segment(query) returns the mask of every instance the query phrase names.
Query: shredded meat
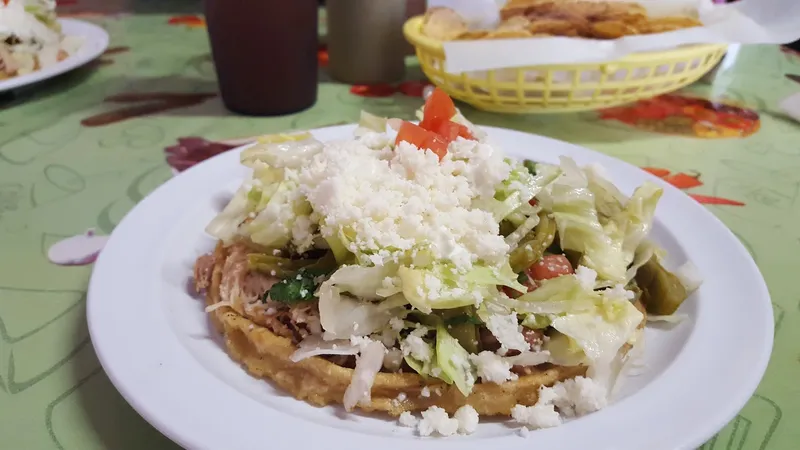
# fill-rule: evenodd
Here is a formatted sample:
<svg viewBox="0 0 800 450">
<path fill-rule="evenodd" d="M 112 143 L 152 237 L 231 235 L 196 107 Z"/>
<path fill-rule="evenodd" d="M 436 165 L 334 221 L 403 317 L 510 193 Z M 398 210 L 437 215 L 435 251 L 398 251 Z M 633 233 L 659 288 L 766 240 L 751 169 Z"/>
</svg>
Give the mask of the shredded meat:
<svg viewBox="0 0 800 450">
<path fill-rule="evenodd" d="M 13 76 L 19 68 L 16 61 L 7 48 L 3 43 L 0 43 L 0 79 L 7 77 Z"/>
<path fill-rule="evenodd" d="M 195 262 L 193 274 L 195 291 L 200 292 L 210 287 L 213 269 L 215 262 L 215 258 L 213 254 L 207 254 L 199 257 Z"/>
<path fill-rule="evenodd" d="M 297 344 L 309 335 L 321 333 L 321 327 L 319 324 L 319 311 L 316 303 L 309 303 L 297 305 L 288 305 L 268 300 L 264 305 L 262 314 L 256 317 L 252 317 L 253 320 L 269 329 L 277 335 L 288 338 L 295 344 Z"/>
<path fill-rule="evenodd" d="M 295 345 L 309 335 L 321 333 L 318 308 L 316 303 L 302 303 L 295 305 L 289 305 L 271 300 L 265 295 L 279 279 L 261 272 L 250 270 L 247 257 L 251 250 L 243 244 L 235 244 L 228 248 L 228 255 L 223 264 L 220 285 L 220 298 L 230 302 L 233 309 L 259 325 L 266 327 L 275 334 L 292 340 Z M 195 265 L 195 288 L 207 288 L 210 284 L 211 275 L 216 261 L 208 255 L 199 257 Z"/>
</svg>

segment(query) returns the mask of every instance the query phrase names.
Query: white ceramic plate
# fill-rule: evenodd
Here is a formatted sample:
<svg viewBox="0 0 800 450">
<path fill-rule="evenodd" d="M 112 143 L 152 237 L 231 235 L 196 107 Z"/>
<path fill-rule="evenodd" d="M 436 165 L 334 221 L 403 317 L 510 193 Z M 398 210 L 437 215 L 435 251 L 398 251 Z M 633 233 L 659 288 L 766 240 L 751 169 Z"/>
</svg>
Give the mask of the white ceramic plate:
<svg viewBox="0 0 800 450">
<path fill-rule="evenodd" d="M 192 297 L 187 288 L 196 256 L 213 248 L 214 242 L 202 230 L 239 185 L 246 170 L 239 163 L 239 151 L 229 151 L 188 170 L 157 189 L 133 209 L 118 226 L 97 261 L 89 288 L 87 314 L 92 341 L 104 369 L 124 397 L 145 419 L 169 437 L 188 449 L 214 449 L 323 448 L 357 450 L 453 449 L 522 448 L 647 450 L 696 448 L 720 429 L 742 408 L 759 383 L 768 362 L 773 338 L 773 319 L 768 291 L 754 262 L 739 241 L 710 212 L 678 190 L 635 167 L 603 155 L 570 144 L 520 132 L 487 127 L 491 141 L 511 155 L 555 163 L 561 154 L 574 158 L 579 164 L 602 163 L 618 186 L 628 194 L 647 179 L 663 184 L 665 193 L 658 208 L 652 237 L 669 251 L 668 265 L 675 267 L 690 258 L 704 275 L 705 283 L 679 310 L 690 318 L 671 328 L 649 326 L 646 332 L 645 367 L 640 375 L 626 378 L 617 398 L 605 409 L 555 428 L 532 432 L 523 439 L 506 423 L 486 420 L 472 436 L 448 438 L 419 438 L 387 417 L 344 413 L 340 407 L 315 408 L 288 396 L 265 381 L 251 378 L 225 354 L 203 311 L 203 301 Z M 339 126 L 312 131 L 321 140 L 350 137 L 353 126 Z"/>
<path fill-rule="evenodd" d="M 101 55 L 109 45 L 109 36 L 104 29 L 91 23 L 73 19 L 59 19 L 64 35 L 84 37 L 84 42 L 80 49 L 73 55 L 66 59 L 46 68 L 24 75 L 15 77 L 0 81 L 0 93 L 51 78 L 84 65 Z"/>
</svg>

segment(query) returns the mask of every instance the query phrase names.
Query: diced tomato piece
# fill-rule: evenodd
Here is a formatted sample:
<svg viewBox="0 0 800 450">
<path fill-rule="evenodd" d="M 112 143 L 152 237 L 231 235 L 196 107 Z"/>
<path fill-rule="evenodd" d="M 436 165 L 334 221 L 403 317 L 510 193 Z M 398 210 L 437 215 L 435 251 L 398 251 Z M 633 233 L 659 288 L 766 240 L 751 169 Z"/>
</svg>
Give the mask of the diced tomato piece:
<svg viewBox="0 0 800 450">
<path fill-rule="evenodd" d="M 397 145 L 403 141 L 408 142 L 418 147 L 422 147 L 422 146 L 428 138 L 431 133 L 428 131 L 408 121 L 403 121 L 397 135 L 395 144 Z"/>
<path fill-rule="evenodd" d="M 429 149 L 438 156 L 440 161 L 446 155 L 449 142 L 444 138 L 430 131 L 424 129 L 410 122 L 404 121 L 399 129 L 396 140 L 396 144 L 405 141 L 410 143 L 421 149 Z"/>
<path fill-rule="evenodd" d="M 574 273 L 573 267 L 565 255 L 544 255 L 541 259 L 526 270 L 526 273 L 534 280 L 538 281 L 556 278 L 560 276 Z"/>
<path fill-rule="evenodd" d="M 474 136 L 466 126 L 448 120 L 440 123 L 434 131 L 449 141 L 455 141 L 459 136 L 466 139 L 475 140 Z"/>
<path fill-rule="evenodd" d="M 529 201 L 529 205 L 532 206 L 537 206 L 538 204 L 538 199 L 534 198 L 533 198 Z"/>
<path fill-rule="evenodd" d="M 423 111 L 423 119 L 419 125 L 423 128 L 432 131 L 437 131 L 440 124 L 445 121 L 449 121 L 456 113 L 456 109 L 452 100 L 444 91 L 437 87 L 426 101 Z"/>
<path fill-rule="evenodd" d="M 447 153 L 449 141 L 438 135 L 433 134 L 426 141 L 422 148 L 423 149 L 428 149 L 437 155 L 440 161 L 442 160 Z"/>
<path fill-rule="evenodd" d="M 502 290 L 507 296 L 511 298 L 517 298 L 524 294 L 513 289 L 503 285 Z M 534 281 L 530 277 L 526 277 L 525 281 L 521 283 L 527 288 L 527 292 L 532 292 L 538 287 Z"/>
</svg>

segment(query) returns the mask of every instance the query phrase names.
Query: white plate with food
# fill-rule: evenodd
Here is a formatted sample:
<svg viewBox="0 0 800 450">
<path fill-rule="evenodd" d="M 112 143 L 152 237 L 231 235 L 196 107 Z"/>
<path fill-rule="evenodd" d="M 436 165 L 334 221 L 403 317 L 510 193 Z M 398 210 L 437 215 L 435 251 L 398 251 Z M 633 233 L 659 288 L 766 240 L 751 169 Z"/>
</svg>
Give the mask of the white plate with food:
<svg viewBox="0 0 800 450">
<path fill-rule="evenodd" d="M 73 19 L 56 19 L 55 2 L 47 0 L 12 0 L 0 5 L 0 92 L 11 90 L 50 78 L 84 65 L 101 55 L 108 47 L 109 37 L 105 30 L 95 24 Z"/>
<path fill-rule="evenodd" d="M 299 134 L 267 136 L 250 146 L 219 155 L 166 182 L 135 207 L 117 227 L 97 261 L 88 292 L 87 316 L 93 345 L 111 381 L 139 414 L 186 449 L 255 449 L 292 447 L 366 449 L 558 448 L 563 449 L 688 449 L 700 445 L 732 419 L 754 392 L 766 368 L 772 346 L 773 326 L 769 294 L 759 271 L 744 247 L 712 214 L 684 194 L 635 167 L 581 147 L 517 131 L 474 127 L 438 89 L 428 99 L 420 125 L 363 115 L 361 125 L 330 127 Z"/>
</svg>

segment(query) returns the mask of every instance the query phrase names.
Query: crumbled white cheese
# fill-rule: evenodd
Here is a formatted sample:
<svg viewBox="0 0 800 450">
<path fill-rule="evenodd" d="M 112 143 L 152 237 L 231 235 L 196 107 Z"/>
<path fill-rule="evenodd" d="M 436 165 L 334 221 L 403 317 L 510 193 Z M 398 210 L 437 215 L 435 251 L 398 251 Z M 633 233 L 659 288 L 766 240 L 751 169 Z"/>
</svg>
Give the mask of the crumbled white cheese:
<svg viewBox="0 0 800 450">
<path fill-rule="evenodd" d="M 430 389 L 426 386 L 422 388 L 422 389 L 420 392 L 420 396 L 424 398 L 426 398 L 430 397 Z"/>
<path fill-rule="evenodd" d="M 511 413 L 512 419 L 521 424 L 534 429 L 553 427 L 560 425 L 562 421 L 560 415 L 555 409 L 554 405 L 550 404 L 546 405 L 541 405 L 537 403 L 536 405 L 527 407 L 522 405 L 516 405 L 512 408 Z"/>
<path fill-rule="evenodd" d="M 392 330 L 396 332 L 397 332 L 401 331 L 404 327 L 405 325 L 404 320 L 398 317 L 392 317 L 389 321 L 389 325 Z"/>
<path fill-rule="evenodd" d="M 502 261 L 509 249 L 491 213 L 471 206 L 474 198 L 493 195 L 497 184 L 509 176 L 510 170 L 501 153 L 484 144 L 461 141 L 452 145 L 453 151 L 441 161 L 431 151 L 422 151 L 407 142 L 400 143 L 393 152 L 377 152 L 358 141 L 329 142 L 301 169 L 299 174 L 300 190 L 316 212 L 325 217 L 320 230 L 324 237 L 344 232 L 354 240 L 347 247 L 358 256 L 373 255 L 382 250 L 393 249 L 395 253 L 406 253 L 422 243 L 428 245 L 433 257 L 439 260 L 450 260 L 458 267 L 467 268 L 479 260 L 492 264 Z M 387 252 L 386 259 L 396 256 Z"/>
<path fill-rule="evenodd" d="M 418 422 L 417 431 L 422 436 L 429 436 L 435 432 L 443 436 L 450 436 L 456 433 L 459 427 L 459 423 L 457 419 L 451 418 L 443 408 L 436 406 L 432 406 L 422 413 L 422 419 Z"/>
<path fill-rule="evenodd" d="M 430 361 L 432 357 L 432 353 L 430 345 L 425 342 L 422 338 L 412 333 L 408 335 L 406 339 L 401 342 L 401 350 L 405 356 L 410 356 L 419 361 L 424 363 Z"/>
<path fill-rule="evenodd" d="M 476 355 L 470 355 L 470 359 L 476 366 L 478 376 L 485 382 L 500 384 L 510 380 L 515 380 L 519 377 L 511 371 L 512 365 L 499 355 L 489 351 L 483 351 Z"/>
<path fill-rule="evenodd" d="M 407 411 L 405 411 L 399 416 L 398 421 L 401 426 L 413 428 L 417 426 L 418 422 L 417 418 L 413 416 L 413 414 Z"/>
<path fill-rule="evenodd" d="M 607 392 L 605 387 L 589 378 L 578 377 L 557 383 L 551 387 L 541 387 L 539 391 L 539 397 L 536 404 L 532 406 L 515 405 L 511 412 L 512 418 L 517 422 L 533 429 L 551 427 L 560 425 L 563 417 L 581 416 L 599 410 L 607 405 Z"/>
<path fill-rule="evenodd" d="M 575 276 L 583 289 L 588 291 L 592 291 L 595 287 L 597 276 L 597 272 L 590 268 L 586 267 L 580 264 L 575 271 Z"/>
<path fill-rule="evenodd" d="M 502 346 L 503 350 L 507 350 L 512 349 L 520 351 L 526 351 L 530 349 L 530 345 L 526 340 L 522 332 L 522 326 L 519 325 L 516 313 L 512 313 L 507 315 L 497 314 L 490 315 L 487 320 L 486 325 L 490 332 L 495 336 Z"/>
<path fill-rule="evenodd" d="M 458 421 L 458 429 L 459 433 L 467 434 L 471 434 L 476 431 L 479 421 L 479 416 L 476 410 L 471 405 L 465 405 L 456 410 L 454 416 L 452 417 Z"/>
<path fill-rule="evenodd" d="M 293 243 L 296 247 L 298 253 L 302 253 L 311 248 L 314 242 L 314 224 L 308 216 L 302 215 L 296 218 L 291 228 L 292 240 Z"/>
<path fill-rule="evenodd" d="M 395 372 L 399 370 L 402 364 L 403 360 L 403 356 L 402 351 L 396 348 L 390 348 L 387 352 L 384 358 L 383 366 L 390 372 Z"/>
<path fill-rule="evenodd" d="M 596 382 L 590 378 L 582 377 L 578 377 L 555 384 L 552 388 L 553 392 L 550 396 L 553 402 L 562 414 L 567 417 L 576 416 L 580 416 L 597 411 L 607 405 L 607 389 L 601 384 Z"/>
<path fill-rule="evenodd" d="M 369 337 L 365 336 L 356 336 L 354 335 L 350 337 L 350 341 L 351 345 L 359 347 L 362 351 L 372 340 Z"/>
</svg>

